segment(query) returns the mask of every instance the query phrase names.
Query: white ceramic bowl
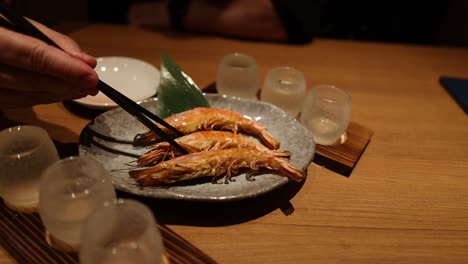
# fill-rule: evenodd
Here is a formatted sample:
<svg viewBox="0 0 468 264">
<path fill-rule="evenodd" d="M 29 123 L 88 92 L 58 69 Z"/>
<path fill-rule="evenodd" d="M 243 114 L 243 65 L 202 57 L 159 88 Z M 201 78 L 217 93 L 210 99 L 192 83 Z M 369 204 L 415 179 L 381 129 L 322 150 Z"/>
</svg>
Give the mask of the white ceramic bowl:
<svg viewBox="0 0 468 264">
<path fill-rule="evenodd" d="M 103 57 L 97 58 L 97 65 L 95 69 L 100 79 L 134 101 L 137 102 L 147 99 L 156 94 L 160 79 L 160 73 L 158 69 L 152 65 L 144 61 L 138 59 L 127 57 Z M 117 106 L 113 101 L 102 93 L 100 92 L 95 96 L 88 96 L 74 101 L 84 106 L 96 109 L 105 110 L 113 108 Z"/>
</svg>

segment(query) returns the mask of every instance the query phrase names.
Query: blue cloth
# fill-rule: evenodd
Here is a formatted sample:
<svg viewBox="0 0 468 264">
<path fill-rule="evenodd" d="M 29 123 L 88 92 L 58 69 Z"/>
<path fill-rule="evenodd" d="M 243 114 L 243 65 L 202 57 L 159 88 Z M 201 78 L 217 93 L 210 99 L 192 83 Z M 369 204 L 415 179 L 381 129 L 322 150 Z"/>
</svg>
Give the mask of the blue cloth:
<svg viewBox="0 0 468 264">
<path fill-rule="evenodd" d="M 467 115 L 468 113 L 468 79 L 456 78 L 452 77 L 448 77 L 442 76 L 444 77 L 440 77 L 440 83 L 449 93 L 452 97 L 460 106 L 464 111 Z"/>
</svg>

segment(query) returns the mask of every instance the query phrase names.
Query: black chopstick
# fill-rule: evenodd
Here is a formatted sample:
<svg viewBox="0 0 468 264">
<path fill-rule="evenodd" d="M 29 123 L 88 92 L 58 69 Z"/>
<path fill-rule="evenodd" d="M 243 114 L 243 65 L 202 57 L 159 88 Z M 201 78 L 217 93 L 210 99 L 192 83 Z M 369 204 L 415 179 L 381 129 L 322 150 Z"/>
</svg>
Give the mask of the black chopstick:
<svg viewBox="0 0 468 264">
<path fill-rule="evenodd" d="M 176 136 L 181 136 L 184 134 L 170 125 L 162 119 L 157 116 L 138 104 L 134 102 L 107 84 L 101 80 L 98 81 L 97 88 L 126 111 L 151 130 L 159 135 L 164 140 L 169 142 L 173 146 L 186 155 L 188 152 L 177 143 L 156 125 L 146 117 L 148 117 L 167 128 L 176 134 Z M 21 33 L 41 40 L 50 45 L 62 50 L 63 49 L 54 42 L 28 21 L 23 17 L 14 12 L 4 3 L 0 1 L 0 13 L 4 15 L 9 21 L 16 31 Z"/>
<path fill-rule="evenodd" d="M 165 141 L 169 142 L 173 146 L 183 153 L 188 155 L 188 152 L 176 142 L 156 125 L 146 117 L 144 113 L 147 113 L 157 118 L 157 122 L 162 124 L 166 124 L 169 129 L 176 131 L 179 136 L 183 134 L 175 128 L 166 123 L 166 122 L 136 103 L 129 99 L 113 88 L 104 82 L 100 80 L 98 81 L 97 88 L 115 102 L 144 125 L 157 134 Z"/>
<path fill-rule="evenodd" d="M 4 18 L 5 17 L 0 16 L 0 27 L 2 27 L 16 32 L 17 31 L 15 27 L 11 24 L 12 23 Z"/>
</svg>

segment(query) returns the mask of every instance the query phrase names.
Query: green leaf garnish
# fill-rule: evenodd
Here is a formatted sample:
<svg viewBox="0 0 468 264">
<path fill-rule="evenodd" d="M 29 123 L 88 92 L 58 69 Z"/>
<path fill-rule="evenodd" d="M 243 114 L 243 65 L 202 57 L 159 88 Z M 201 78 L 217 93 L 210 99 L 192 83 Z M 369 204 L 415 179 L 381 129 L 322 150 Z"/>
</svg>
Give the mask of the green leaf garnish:
<svg viewBox="0 0 468 264">
<path fill-rule="evenodd" d="M 201 91 L 191 78 L 181 70 L 181 68 L 170 58 L 165 53 L 161 53 L 161 69 L 160 82 L 157 94 L 158 98 L 158 104 L 156 110 L 157 115 L 162 118 L 198 107 L 210 107 L 209 103 L 203 95 Z"/>
</svg>

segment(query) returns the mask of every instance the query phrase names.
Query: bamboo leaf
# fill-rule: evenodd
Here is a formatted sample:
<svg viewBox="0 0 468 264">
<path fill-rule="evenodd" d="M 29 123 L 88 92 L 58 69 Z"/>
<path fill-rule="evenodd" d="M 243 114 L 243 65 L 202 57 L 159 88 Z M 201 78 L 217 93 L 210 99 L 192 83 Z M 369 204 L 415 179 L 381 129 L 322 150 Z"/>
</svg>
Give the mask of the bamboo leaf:
<svg viewBox="0 0 468 264">
<path fill-rule="evenodd" d="M 157 115 L 164 118 L 174 114 L 198 107 L 209 107 L 209 103 L 203 95 L 201 91 L 191 78 L 186 74 L 182 70 L 175 62 L 164 53 L 161 53 L 161 71 L 160 82 L 158 90 L 158 96 Z"/>
</svg>

